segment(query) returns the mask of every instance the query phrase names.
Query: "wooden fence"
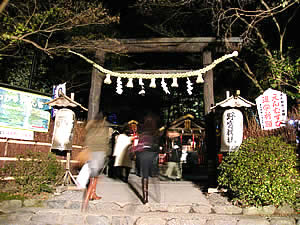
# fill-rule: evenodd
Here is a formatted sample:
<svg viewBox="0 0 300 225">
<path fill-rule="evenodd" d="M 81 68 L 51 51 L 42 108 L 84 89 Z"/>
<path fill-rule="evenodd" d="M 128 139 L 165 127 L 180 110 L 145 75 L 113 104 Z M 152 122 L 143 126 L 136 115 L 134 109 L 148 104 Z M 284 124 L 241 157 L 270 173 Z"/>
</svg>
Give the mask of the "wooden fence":
<svg viewBox="0 0 300 225">
<path fill-rule="evenodd" d="M 26 156 L 29 151 L 34 152 L 51 152 L 52 140 L 53 131 L 54 127 L 54 120 L 51 120 L 48 132 L 43 133 L 41 132 L 34 132 L 34 140 L 31 141 L 25 140 L 10 139 L 0 138 L 0 168 L 5 166 L 5 164 L 16 160 L 18 155 L 22 155 Z M 73 142 L 71 154 L 71 164 L 77 162 L 73 160 L 80 151 L 81 151 L 83 144 L 85 132 L 84 127 L 86 122 L 77 121 L 74 127 Z M 55 152 L 57 159 L 63 161 L 61 162 L 66 162 L 66 151 L 58 151 Z"/>
</svg>

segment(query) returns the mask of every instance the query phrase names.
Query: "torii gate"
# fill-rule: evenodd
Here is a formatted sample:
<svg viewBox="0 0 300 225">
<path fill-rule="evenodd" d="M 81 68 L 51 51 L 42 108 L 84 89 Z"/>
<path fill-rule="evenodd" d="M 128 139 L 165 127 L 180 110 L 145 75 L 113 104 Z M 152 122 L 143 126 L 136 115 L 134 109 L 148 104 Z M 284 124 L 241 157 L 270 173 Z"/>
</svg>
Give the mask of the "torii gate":
<svg viewBox="0 0 300 225">
<path fill-rule="evenodd" d="M 195 37 L 191 38 L 161 38 L 139 39 L 118 39 L 113 41 L 111 40 L 96 41 L 96 47 L 100 49 L 96 51 L 96 63 L 103 66 L 105 62 L 105 53 L 108 52 L 124 53 L 128 54 L 133 53 L 147 53 L 151 52 L 160 53 L 166 52 L 171 53 L 198 53 L 202 52 L 203 56 L 202 64 L 204 67 L 212 63 L 212 58 L 211 51 L 207 48 L 210 44 L 218 42 L 225 42 L 225 40 L 219 41 L 213 37 Z M 99 111 L 101 91 L 103 82 L 105 76 L 98 76 L 102 73 L 94 67 L 91 76 L 91 84 L 89 96 L 88 113 L 88 120 L 92 119 Z M 204 96 L 204 112 L 206 116 L 211 111 L 210 107 L 214 105 L 213 76 L 213 71 L 210 70 L 204 74 L 204 84 L 203 88 Z M 238 48 L 241 41 L 241 39 L 237 37 L 233 37 L 229 39 L 226 39 L 226 43 L 229 43 L 232 47 Z"/>
</svg>

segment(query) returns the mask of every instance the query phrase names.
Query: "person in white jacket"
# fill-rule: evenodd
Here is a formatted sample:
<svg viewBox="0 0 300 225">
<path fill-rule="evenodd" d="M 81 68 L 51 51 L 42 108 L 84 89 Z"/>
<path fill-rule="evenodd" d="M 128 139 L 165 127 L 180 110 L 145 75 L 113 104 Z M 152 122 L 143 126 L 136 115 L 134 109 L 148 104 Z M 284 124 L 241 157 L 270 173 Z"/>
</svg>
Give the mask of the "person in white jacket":
<svg viewBox="0 0 300 225">
<path fill-rule="evenodd" d="M 132 137 L 128 136 L 126 132 L 126 127 L 125 127 L 122 133 L 117 136 L 116 143 L 114 148 L 113 155 L 115 158 L 114 167 L 117 167 L 118 175 L 121 180 L 125 182 L 128 182 L 128 178 L 132 165 L 132 161 L 129 155 L 129 147 L 131 146 L 132 142 Z"/>
</svg>

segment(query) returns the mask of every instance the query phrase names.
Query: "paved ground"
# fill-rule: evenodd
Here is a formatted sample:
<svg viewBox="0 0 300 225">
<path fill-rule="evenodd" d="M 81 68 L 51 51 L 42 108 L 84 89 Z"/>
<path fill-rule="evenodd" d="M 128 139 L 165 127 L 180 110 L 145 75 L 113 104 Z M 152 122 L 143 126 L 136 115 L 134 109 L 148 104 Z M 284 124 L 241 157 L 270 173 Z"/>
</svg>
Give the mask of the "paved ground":
<svg viewBox="0 0 300 225">
<path fill-rule="evenodd" d="M 107 224 L 120 225 L 127 224 L 144 225 L 153 224 L 158 225 L 193 224 L 197 225 L 202 224 L 230 225 L 265 224 L 280 224 L 289 225 L 300 224 L 300 218 L 296 215 L 292 213 L 290 208 L 284 208 L 280 211 L 274 207 L 267 207 L 259 209 L 254 208 L 244 209 L 231 205 L 226 198 L 219 194 L 208 194 L 203 192 L 200 186 L 188 181 L 158 181 L 158 179 L 150 179 L 149 189 L 150 193 L 149 198 L 149 204 L 143 205 L 139 197 L 141 190 L 140 178 L 131 174 L 128 183 L 102 176 L 97 186 L 97 194 L 103 197 L 101 200 L 91 201 L 87 212 L 81 212 L 81 207 L 83 192 L 81 191 L 68 190 L 52 197 L 48 200 L 41 203 L 39 207 L 36 206 L 36 202 L 23 202 L 23 208 L 21 203 L 17 201 L 13 201 L 8 204 L 0 204 L 0 224 L 40 225 L 51 224 L 55 224 L 59 225 L 66 224 L 78 225 L 89 224 Z"/>
<path fill-rule="evenodd" d="M 150 179 L 149 190 L 149 204 L 143 205 L 139 197 L 141 190 L 140 178 L 132 174 L 131 175 L 128 183 L 102 176 L 97 186 L 97 194 L 103 197 L 101 200 L 91 201 L 87 212 L 81 212 L 81 207 L 83 192 L 81 191 L 67 190 L 57 195 L 42 203 L 40 207 L 36 207 L 34 202 L 30 208 L 30 203 L 22 203 L 28 207 L 20 207 L 21 203 L 16 201 L 6 205 L 2 203 L 2 214 L 0 214 L 0 224 L 40 225 L 51 224 L 55 224 L 60 225 L 64 224 L 81 225 L 86 224 L 121 225 L 125 224 L 146 225 L 171 225 L 175 224 L 198 225 L 202 224 L 231 225 L 264 224 L 273 225 L 278 224 L 291 225 L 300 224 L 300 217 L 292 213 L 290 208 L 277 209 L 274 207 L 266 207 L 258 209 L 254 208 L 242 209 L 232 205 L 227 200 L 219 194 L 207 194 L 202 191 L 202 187 L 191 182 L 187 181 L 158 181 L 158 179 Z"/>
</svg>

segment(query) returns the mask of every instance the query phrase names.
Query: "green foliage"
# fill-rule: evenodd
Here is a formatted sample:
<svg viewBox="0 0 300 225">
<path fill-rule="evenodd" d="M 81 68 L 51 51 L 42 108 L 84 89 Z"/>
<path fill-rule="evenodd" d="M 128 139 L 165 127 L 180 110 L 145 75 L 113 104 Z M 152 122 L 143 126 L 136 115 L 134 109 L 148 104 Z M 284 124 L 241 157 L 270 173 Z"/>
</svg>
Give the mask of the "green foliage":
<svg viewBox="0 0 300 225">
<path fill-rule="evenodd" d="M 36 72 L 31 75 L 32 66 L 34 58 L 32 55 L 35 53 L 30 52 L 30 54 L 22 57 L 22 59 L 14 59 L 10 58 L 10 59 L 6 58 L 0 62 L 1 69 L 0 70 L 3 74 L 3 81 L 1 82 L 7 83 L 14 86 L 29 88 L 30 79 L 31 81 L 31 86 L 30 88 L 44 93 L 51 93 L 52 89 L 53 82 L 47 74 L 48 72 L 44 62 L 47 60 L 46 56 L 38 56 L 39 58 L 37 64 Z M 9 67 L 5 66 L 9 64 Z"/>
<path fill-rule="evenodd" d="M 296 196 L 299 191 L 300 183 L 299 174 L 296 168 L 296 158 L 295 147 L 284 142 L 281 138 L 273 136 L 268 137 L 250 138 L 243 143 L 238 151 L 231 153 L 227 156 L 219 167 L 219 175 L 218 179 L 219 185 L 228 188 L 234 200 L 244 206 L 254 205 L 256 206 L 273 205 L 278 206 L 286 203 L 295 206 L 296 200 Z"/>
<path fill-rule="evenodd" d="M 18 194 L 14 194 L 5 192 L 0 192 L 0 201 L 11 200 L 22 200 L 22 201 L 24 200 L 24 196 Z"/>
<path fill-rule="evenodd" d="M 19 0 L 14 0 L 9 2 L 0 16 L 0 55 L 7 56 L 12 56 L 21 55 L 19 50 L 25 48 L 37 48 L 49 54 L 55 52 L 55 46 L 59 45 L 58 49 L 62 48 L 60 44 L 78 34 L 72 29 L 98 25 L 101 26 L 108 24 L 113 24 L 118 22 L 118 17 L 110 16 L 102 5 L 102 1 L 98 0 L 92 1 L 84 1 L 68 0 L 64 1 L 58 0 L 49 1 Z M 85 30 L 87 35 L 90 31 Z M 51 45 L 51 49 L 46 49 Z M 99 35 L 99 26 L 97 32 Z"/>
<path fill-rule="evenodd" d="M 288 95 L 294 99 L 300 97 L 300 93 L 299 70 L 299 66 L 300 58 L 298 57 L 297 59 L 293 60 L 291 56 L 288 54 L 283 58 L 281 58 L 279 54 L 275 51 L 272 58 L 269 58 L 268 63 L 268 65 L 271 71 L 271 75 L 268 80 L 271 87 L 277 89 L 284 89 Z"/>
<path fill-rule="evenodd" d="M 54 185 L 58 183 L 61 179 L 64 173 L 64 169 L 61 164 L 56 160 L 55 156 L 51 153 L 47 154 L 38 152 L 36 153 L 30 152 L 25 157 L 21 155 L 17 157 L 17 160 L 15 164 L 12 163 L 3 168 L 1 172 L 7 176 L 11 176 L 15 178 L 14 182 L 11 182 L 9 187 L 5 187 L 11 191 L 15 191 L 23 195 L 26 194 L 38 194 L 44 192 L 52 192 L 54 188 Z"/>
</svg>

